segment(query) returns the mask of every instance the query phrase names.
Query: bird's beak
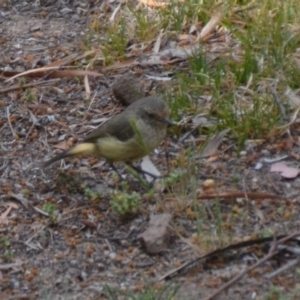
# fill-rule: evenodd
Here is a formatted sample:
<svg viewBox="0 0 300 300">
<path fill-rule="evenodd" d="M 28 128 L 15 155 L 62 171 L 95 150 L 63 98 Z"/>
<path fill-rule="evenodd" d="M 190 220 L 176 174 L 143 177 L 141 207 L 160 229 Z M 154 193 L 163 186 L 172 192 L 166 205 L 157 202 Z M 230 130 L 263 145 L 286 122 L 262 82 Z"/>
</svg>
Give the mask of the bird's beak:
<svg viewBox="0 0 300 300">
<path fill-rule="evenodd" d="M 174 122 L 167 118 L 164 118 L 160 120 L 161 122 L 166 124 L 170 126 L 174 126 L 176 124 Z"/>
</svg>

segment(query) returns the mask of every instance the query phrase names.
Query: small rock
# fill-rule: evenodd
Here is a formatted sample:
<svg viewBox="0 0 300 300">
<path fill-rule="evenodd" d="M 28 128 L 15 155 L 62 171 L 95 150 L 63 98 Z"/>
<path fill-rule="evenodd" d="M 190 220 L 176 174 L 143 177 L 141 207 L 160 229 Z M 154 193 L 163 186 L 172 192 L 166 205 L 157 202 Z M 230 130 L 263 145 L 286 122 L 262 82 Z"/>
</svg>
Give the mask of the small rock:
<svg viewBox="0 0 300 300">
<path fill-rule="evenodd" d="M 112 252 L 109 254 L 109 258 L 113 260 L 116 258 L 117 254 L 113 252 Z"/>
<path fill-rule="evenodd" d="M 170 242 L 171 238 L 171 229 L 169 225 L 172 218 L 172 214 L 162 214 L 158 215 L 152 215 L 150 218 L 148 229 L 144 232 L 138 236 L 138 237 L 144 249 L 150 254 L 156 254 L 162 251 L 167 248 Z"/>
<path fill-rule="evenodd" d="M 64 14 L 67 14 L 73 12 L 73 10 L 66 7 L 64 8 L 60 11 L 60 12 Z"/>
<path fill-rule="evenodd" d="M 31 32 L 39 31 L 41 29 L 40 25 L 34 25 L 36 26 L 32 26 L 30 29 L 30 33 Z"/>
<path fill-rule="evenodd" d="M 133 75 L 129 73 L 126 73 L 120 77 L 113 83 L 112 88 L 113 93 L 116 99 L 122 103 L 123 105 L 127 106 L 140 99 L 145 97 L 145 92 L 143 91 L 143 87 L 139 79 L 137 78 Z"/>
</svg>

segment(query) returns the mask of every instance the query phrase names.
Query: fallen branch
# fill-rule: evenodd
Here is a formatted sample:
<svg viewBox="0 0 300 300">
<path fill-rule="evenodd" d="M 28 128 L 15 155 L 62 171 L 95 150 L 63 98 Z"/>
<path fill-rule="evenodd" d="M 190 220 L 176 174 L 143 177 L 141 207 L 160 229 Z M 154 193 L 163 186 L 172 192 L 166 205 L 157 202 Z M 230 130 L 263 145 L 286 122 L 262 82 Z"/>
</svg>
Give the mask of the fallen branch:
<svg viewBox="0 0 300 300">
<path fill-rule="evenodd" d="M 34 87 L 39 85 L 43 85 L 43 84 L 47 85 L 51 84 L 60 80 L 61 79 L 55 79 L 51 80 L 35 82 L 31 83 L 22 85 L 18 84 L 19 85 L 14 85 L 8 88 L 0 90 L 0 94 L 4 94 L 15 90 L 19 90 Z"/>
<path fill-rule="evenodd" d="M 201 194 L 197 196 L 197 199 L 203 200 L 206 199 L 229 199 L 240 198 L 245 197 L 245 192 L 233 191 L 231 192 L 220 193 L 214 194 Z M 247 192 L 246 194 L 248 199 L 278 199 L 282 198 L 282 196 L 269 193 L 261 193 Z"/>
<path fill-rule="evenodd" d="M 207 300 L 211 300 L 222 292 L 238 281 L 245 275 L 254 269 L 261 265 L 274 256 L 277 252 L 277 247 L 278 245 L 287 241 L 295 237 L 296 236 L 300 235 L 300 231 L 297 232 L 283 238 L 279 239 L 278 241 L 274 241 L 269 251 L 269 252 L 266 256 L 259 260 L 253 265 L 248 268 L 247 268 L 242 272 L 236 276 L 226 283 L 213 293 L 206 298 L 204 299 Z"/>
<path fill-rule="evenodd" d="M 252 240 L 243 241 L 235 244 L 232 244 L 224 248 L 218 249 L 215 250 L 202 256 L 196 258 L 190 261 L 186 262 L 182 265 L 179 267 L 172 270 L 161 276 L 158 280 L 161 281 L 165 279 L 168 279 L 180 273 L 184 272 L 185 269 L 190 269 L 192 265 L 194 265 L 205 259 L 207 259 L 214 256 L 223 254 L 231 250 L 235 250 L 250 246 L 262 244 L 268 242 L 270 242 L 274 240 L 274 236 L 270 236 L 272 237 L 261 238 Z M 297 235 L 300 235 L 300 232 L 296 232 L 295 234 L 287 236 L 288 235 L 281 235 L 276 238 L 281 240 L 278 241 L 282 241 L 284 239 L 293 239 L 291 238 Z"/>
<path fill-rule="evenodd" d="M 265 278 L 270 280 L 271 279 L 279 275 L 284 272 L 285 272 L 298 265 L 300 261 L 300 257 L 297 257 L 297 258 L 288 263 L 280 268 L 269 274 L 265 275 Z"/>
</svg>

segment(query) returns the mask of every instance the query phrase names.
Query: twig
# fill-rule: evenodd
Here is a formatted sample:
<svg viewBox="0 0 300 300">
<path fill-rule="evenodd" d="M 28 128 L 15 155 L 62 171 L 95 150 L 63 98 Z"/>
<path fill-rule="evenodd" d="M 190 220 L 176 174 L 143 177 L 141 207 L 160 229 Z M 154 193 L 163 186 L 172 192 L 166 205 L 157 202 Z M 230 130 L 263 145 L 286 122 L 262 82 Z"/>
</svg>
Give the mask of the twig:
<svg viewBox="0 0 300 300">
<path fill-rule="evenodd" d="M 113 253 L 113 249 L 111 245 L 108 240 L 109 239 L 105 239 L 105 241 L 111 253 L 112 251 Z"/>
<path fill-rule="evenodd" d="M 299 256 L 300 254 L 300 249 L 298 246 L 297 248 L 295 247 L 290 246 L 286 245 L 280 245 L 279 244 L 278 249 L 283 250 L 285 250 Z"/>
<path fill-rule="evenodd" d="M 242 278 L 246 274 L 265 262 L 271 258 L 277 253 L 276 249 L 278 245 L 287 241 L 300 234 L 299 230 L 298 232 L 292 234 L 281 239 L 277 241 L 274 240 L 274 241 L 267 255 L 248 268 L 247 268 L 242 272 L 233 278 L 222 286 L 216 291 L 204 299 L 206 300 L 211 300 L 222 292 Z"/>
<path fill-rule="evenodd" d="M 14 206 L 9 206 L 5 212 L 0 215 L 0 224 L 2 224 L 9 214 L 13 207 Z"/>
<path fill-rule="evenodd" d="M 61 80 L 59 79 L 52 79 L 52 80 L 36 82 L 22 85 L 15 85 L 5 89 L 0 90 L 0 94 L 2 94 L 10 92 L 16 90 L 28 88 L 44 84 L 46 84 L 48 85 L 52 83 Z"/>
<path fill-rule="evenodd" d="M 6 270 L 17 267 L 19 267 L 25 262 L 23 262 L 19 260 L 17 260 L 17 261 L 13 263 L 1 264 L 0 265 L 0 270 Z"/>
<path fill-rule="evenodd" d="M 27 209 L 28 209 L 29 205 L 28 200 L 20 194 L 18 194 L 10 193 L 10 195 L 9 193 L 10 197 L 18 201 Z"/>
<path fill-rule="evenodd" d="M 197 199 L 201 200 L 202 199 L 232 199 L 241 197 L 245 197 L 245 192 L 235 191 L 229 191 L 227 192 L 226 192 L 218 194 L 201 194 L 197 196 Z M 260 193 L 252 192 L 247 192 L 246 194 L 248 199 L 278 199 L 282 198 L 282 196 L 269 193 L 263 193 L 265 192 Z"/>
<path fill-rule="evenodd" d="M 276 192 L 276 193 L 281 194 L 284 192 L 280 190 L 274 182 L 273 178 L 270 173 L 268 173 L 266 178 L 267 178 L 268 181 Z"/>
<path fill-rule="evenodd" d="M 26 142 L 28 139 L 28 138 L 32 131 L 35 126 L 35 124 L 33 123 L 30 128 L 26 135 L 25 140 Z"/>
<path fill-rule="evenodd" d="M 25 242 L 23 243 L 27 244 L 36 236 L 49 225 L 47 224 L 45 225 L 44 225 L 39 229 Z"/>
<path fill-rule="evenodd" d="M 49 214 L 46 212 L 38 208 L 39 207 L 32 206 L 33 209 L 37 212 L 44 216 L 49 217 Z"/>
<path fill-rule="evenodd" d="M 270 87 L 270 92 L 272 96 L 280 111 L 282 117 L 284 121 L 287 121 L 287 118 L 285 108 L 284 108 L 280 99 L 277 93 L 276 94 L 276 90 L 272 87 Z"/>
<path fill-rule="evenodd" d="M 291 261 L 282 267 L 278 269 L 273 272 L 266 275 L 265 276 L 266 279 L 271 279 L 292 268 L 296 266 L 300 261 L 300 257 L 297 257 L 297 258 Z"/>
<path fill-rule="evenodd" d="M 79 57 L 79 54 L 73 54 L 75 55 L 71 55 L 69 58 L 56 68 L 50 71 L 41 78 L 43 81 L 43 79 L 47 79 L 49 76 L 57 71 L 62 69 L 65 66 L 73 61 L 78 57 Z"/>
<path fill-rule="evenodd" d="M 10 128 L 14 139 L 17 139 L 18 137 L 18 136 L 15 132 L 13 128 L 11 123 L 10 118 L 9 106 L 8 105 L 6 109 L 7 115 L 9 126 Z"/>
<path fill-rule="evenodd" d="M 1 167 L 0 165 L 0 171 L 4 170 L 8 165 L 8 162 L 10 161 L 6 160 L 5 160 L 2 165 Z"/>
<path fill-rule="evenodd" d="M 276 254 L 277 252 L 275 251 L 276 247 L 276 243 L 273 243 L 268 254 L 266 256 L 250 267 L 245 269 L 245 270 L 236 276 L 226 283 L 220 288 L 212 294 L 208 296 L 205 300 L 211 300 L 223 291 L 239 280 L 245 275 L 249 272 L 265 262 Z"/>
<path fill-rule="evenodd" d="M 271 237 L 255 239 L 256 240 L 248 240 L 244 241 L 234 244 L 232 244 L 224 248 L 219 249 L 221 248 L 215 250 L 211 252 L 184 263 L 181 266 L 171 270 L 163 275 L 157 281 L 161 281 L 165 279 L 173 277 L 180 272 L 182 273 L 187 268 L 189 268 L 199 262 L 210 257 L 217 256 L 221 255 L 231 250 L 241 249 L 242 248 L 265 243 L 270 242 L 275 238 L 271 236 Z M 281 235 L 277 237 L 281 241 L 285 239 L 291 239 L 294 235 L 300 235 L 300 231 L 292 235 L 292 237 L 289 235 L 290 236 L 285 235 Z"/>
<path fill-rule="evenodd" d="M 87 110 L 87 113 L 89 111 L 97 95 L 97 92 L 96 92 L 93 97 L 91 101 L 90 102 L 89 106 Z"/>
</svg>

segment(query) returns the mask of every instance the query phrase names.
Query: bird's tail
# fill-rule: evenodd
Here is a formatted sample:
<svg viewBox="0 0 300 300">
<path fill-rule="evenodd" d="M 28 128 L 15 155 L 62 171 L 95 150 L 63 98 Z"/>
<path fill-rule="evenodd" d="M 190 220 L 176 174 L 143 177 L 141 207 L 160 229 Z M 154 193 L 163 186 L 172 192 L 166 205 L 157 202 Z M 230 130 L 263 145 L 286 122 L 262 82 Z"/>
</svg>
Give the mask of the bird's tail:
<svg viewBox="0 0 300 300">
<path fill-rule="evenodd" d="M 47 161 L 43 164 L 43 167 L 46 167 L 55 162 L 67 157 L 69 157 L 81 155 L 86 155 L 95 154 L 97 149 L 96 150 L 96 145 L 93 143 L 81 143 L 70 149 L 65 151 L 58 155 Z"/>
</svg>

